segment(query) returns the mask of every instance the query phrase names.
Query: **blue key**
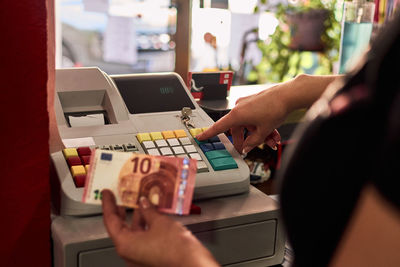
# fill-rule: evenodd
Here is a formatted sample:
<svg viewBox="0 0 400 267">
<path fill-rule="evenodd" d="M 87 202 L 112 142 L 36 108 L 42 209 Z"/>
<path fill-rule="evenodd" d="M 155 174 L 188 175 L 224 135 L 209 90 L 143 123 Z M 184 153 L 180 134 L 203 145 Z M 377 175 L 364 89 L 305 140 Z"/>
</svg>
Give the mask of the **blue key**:
<svg viewBox="0 0 400 267">
<path fill-rule="evenodd" d="M 206 144 L 201 144 L 199 145 L 201 149 L 204 153 L 210 151 L 214 150 L 214 148 L 212 144 L 210 143 L 204 143 Z"/>
<path fill-rule="evenodd" d="M 209 141 L 211 143 L 220 142 L 220 140 L 218 136 L 213 136 L 215 137 L 210 138 Z"/>
<path fill-rule="evenodd" d="M 215 142 L 213 143 L 212 143 L 214 147 L 215 150 L 218 150 L 225 149 L 225 147 L 223 143 L 221 142 Z"/>
</svg>

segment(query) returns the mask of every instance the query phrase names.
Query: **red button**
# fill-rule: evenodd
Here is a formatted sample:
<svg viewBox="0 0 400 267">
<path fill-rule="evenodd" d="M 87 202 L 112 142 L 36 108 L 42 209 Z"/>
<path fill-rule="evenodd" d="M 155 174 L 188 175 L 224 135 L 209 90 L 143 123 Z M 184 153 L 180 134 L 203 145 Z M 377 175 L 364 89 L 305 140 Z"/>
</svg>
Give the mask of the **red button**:
<svg viewBox="0 0 400 267">
<path fill-rule="evenodd" d="M 67 162 L 70 167 L 73 166 L 82 165 L 82 163 L 80 157 L 76 156 L 71 156 L 73 157 L 69 157 L 67 160 Z"/>
<path fill-rule="evenodd" d="M 84 187 L 85 185 L 86 175 L 84 174 L 82 175 L 78 175 L 74 177 L 73 177 L 75 184 L 75 186 L 79 188 L 80 187 Z"/>
<path fill-rule="evenodd" d="M 90 163 L 90 156 L 81 156 L 81 158 L 84 166 L 85 165 L 89 165 Z"/>
<path fill-rule="evenodd" d="M 91 149 L 88 147 L 80 147 L 76 149 L 78 150 L 77 151 L 79 155 L 79 156 L 83 157 L 81 156 L 90 156 L 91 154 Z"/>
</svg>

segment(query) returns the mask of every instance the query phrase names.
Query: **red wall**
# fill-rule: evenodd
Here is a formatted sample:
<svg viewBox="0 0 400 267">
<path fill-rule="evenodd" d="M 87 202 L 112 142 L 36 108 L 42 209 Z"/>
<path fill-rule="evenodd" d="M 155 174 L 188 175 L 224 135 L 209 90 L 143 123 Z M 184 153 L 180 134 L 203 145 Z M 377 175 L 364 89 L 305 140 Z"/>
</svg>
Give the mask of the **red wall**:
<svg viewBox="0 0 400 267">
<path fill-rule="evenodd" d="M 46 93 L 47 71 L 46 20 L 46 0 L 1 0 L 0 17 L 0 75 L 1 79 L 0 121 L 1 134 L 0 178 L 0 266 L 50 266 L 50 221 L 49 172 L 48 121 Z"/>
</svg>

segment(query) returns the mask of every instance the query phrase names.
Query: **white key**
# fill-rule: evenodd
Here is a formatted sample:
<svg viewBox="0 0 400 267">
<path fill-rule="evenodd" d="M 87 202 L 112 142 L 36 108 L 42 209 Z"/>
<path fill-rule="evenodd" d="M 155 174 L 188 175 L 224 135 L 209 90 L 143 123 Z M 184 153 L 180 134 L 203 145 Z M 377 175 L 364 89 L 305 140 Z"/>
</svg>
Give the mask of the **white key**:
<svg viewBox="0 0 400 267">
<path fill-rule="evenodd" d="M 168 146 L 167 142 L 165 140 L 162 139 L 154 141 L 156 142 L 157 147 L 164 147 Z"/>
<path fill-rule="evenodd" d="M 155 145 L 153 141 L 143 141 L 142 145 L 143 143 L 143 145 L 146 149 L 155 148 Z"/>
<path fill-rule="evenodd" d="M 184 147 L 187 153 L 190 153 L 197 152 L 196 147 L 195 149 L 194 145 L 188 145 L 184 146 Z"/>
<path fill-rule="evenodd" d="M 160 147 L 161 154 L 164 155 L 171 155 L 173 154 L 171 149 L 168 147 L 162 147 L 161 149 Z"/>
<path fill-rule="evenodd" d="M 179 142 L 180 141 L 182 145 L 190 145 L 191 143 L 190 139 L 187 137 L 182 137 L 184 138 L 179 138 Z"/>
<path fill-rule="evenodd" d="M 186 152 L 184 151 L 183 147 L 179 146 L 175 147 L 172 147 L 172 148 L 174 152 L 174 154 L 178 155 L 176 154 L 182 154 Z"/>
<path fill-rule="evenodd" d="M 201 155 L 198 153 L 193 153 L 189 154 L 190 157 L 199 161 L 203 160 L 202 159 Z"/>
<path fill-rule="evenodd" d="M 200 170 L 204 169 L 208 169 L 208 168 L 205 162 L 203 161 L 197 161 L 197 169 Z"/>
<path fill-rule="evenodd" d="M 172 139 L 167 139 L 167 143 L 168 142 L 170 146 L 178 146 L 180 145 L 179 141 L 175 138 L 170 138 Z"/>
<path fill-rule="evenodd" d="M 153 148 L 155 149 L 151 149 L 147 150 L 147 153 L 150 155 L 159 156 L 160 154 L 160 153 L 157 148 Z"/>
<path fill-rule="evenodd" d="M 186 154 L 180 154 L 175 156 L 178 156 L 176 157 L 184 158 L 188 158 L 190 157 Z"/>
</svg>

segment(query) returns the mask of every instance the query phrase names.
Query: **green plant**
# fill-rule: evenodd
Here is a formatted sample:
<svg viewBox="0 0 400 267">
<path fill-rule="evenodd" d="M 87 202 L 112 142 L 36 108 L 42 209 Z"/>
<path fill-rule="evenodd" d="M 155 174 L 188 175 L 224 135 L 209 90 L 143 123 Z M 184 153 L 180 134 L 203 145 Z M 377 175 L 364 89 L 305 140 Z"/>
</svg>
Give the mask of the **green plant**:
<svg viewBox="0 0 400 267">
<path fill-rule="evenodd" d="M 332 73 L 332 63 L 338 60 L 341 28 L 340 24 L 341 16 L 341 9 L 337 4 L 337 0 L 300 0 L 296 1 L 292 0 L 289 4 L 280 4 L 272 10 L 267 8 L 267 11 L 272 11 L 280 22 L 274 33 L 266 41 L 258 40 L 258 46 L 262 54 L 262 60 L 249 74 L 247 78 L 250 82 L 264 83 L 267 82 L 281 82 L 292 78 L 301 73 L 310 73 L 323 75 Z M 325 20 L 323 21 L 324 29 L 321 35 L 322 49 L 313 52 L 295 49 L 291 45 L 293 30 L 294 26 L 290 26 L 290 21 L 289 16 L 295 14 L 306 14 L 314 10 L 323 10 Z M 267 0 L 262 0 L 256 8 L 254 12 L 258 12 L 268 6 Z"/>
</svg>

